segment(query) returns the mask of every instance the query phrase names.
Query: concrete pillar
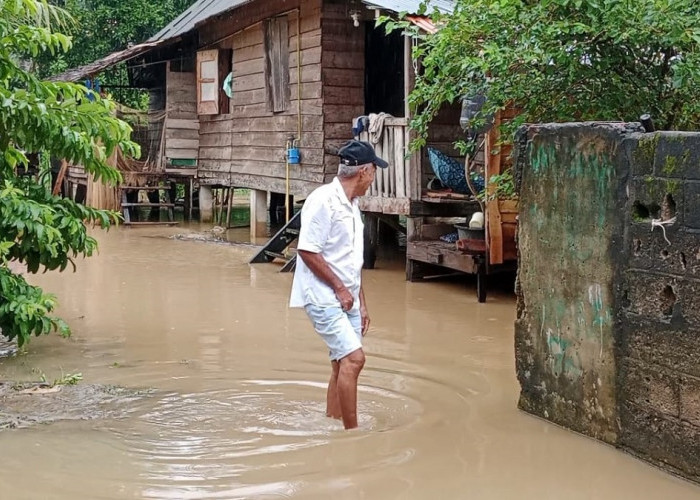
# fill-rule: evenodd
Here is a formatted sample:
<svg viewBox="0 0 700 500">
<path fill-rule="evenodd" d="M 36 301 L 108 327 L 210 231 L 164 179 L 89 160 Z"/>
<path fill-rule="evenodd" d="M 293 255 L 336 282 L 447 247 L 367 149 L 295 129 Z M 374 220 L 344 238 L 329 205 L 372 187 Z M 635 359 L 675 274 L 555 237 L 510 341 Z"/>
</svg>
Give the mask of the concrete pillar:
<svg viewBox="0 0 700 500">
<path fill-rule="evenodd" d="M 213 222 L 213 194 L 211 186 L 200 185 L 199 194 L 199 200 L 200 222 Z"/>
<path fill-rule="evenodd" d="M 515 344 L 516 371 L 521 387 L 519 406 L 526 411 L 632 452 L 640 458 L 700 483 L 700 347 L 697 334 L 700 329 L 700 216 L 700 134 L 685 132 L 644 133 L 639 124 L 579 124 L 536 124 L 520 129 L 515 139 L 516 179 L 520 179 L 518 233 L 519 260 Z"/>
<path fill-rule="evenodd" d="M 251 242 L 258 238 L 267 237 L 267 191 L 250 189 L 250 234 Z"/>
</svg>

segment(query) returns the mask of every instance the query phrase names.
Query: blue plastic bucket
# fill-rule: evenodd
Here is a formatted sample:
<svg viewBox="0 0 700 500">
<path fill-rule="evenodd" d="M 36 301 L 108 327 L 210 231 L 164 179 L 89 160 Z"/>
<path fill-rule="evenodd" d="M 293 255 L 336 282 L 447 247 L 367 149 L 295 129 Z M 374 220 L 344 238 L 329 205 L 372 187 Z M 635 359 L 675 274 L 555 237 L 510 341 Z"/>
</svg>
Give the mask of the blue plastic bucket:
<svg viewBox="0 0 700 500">
<path fill-rule="evenodd" d="M 300 150 L 297 148 L 289 148 L 287 151 L 288 162 L 291 164 L 299 164 L 300 162 Z"/>
</svg>

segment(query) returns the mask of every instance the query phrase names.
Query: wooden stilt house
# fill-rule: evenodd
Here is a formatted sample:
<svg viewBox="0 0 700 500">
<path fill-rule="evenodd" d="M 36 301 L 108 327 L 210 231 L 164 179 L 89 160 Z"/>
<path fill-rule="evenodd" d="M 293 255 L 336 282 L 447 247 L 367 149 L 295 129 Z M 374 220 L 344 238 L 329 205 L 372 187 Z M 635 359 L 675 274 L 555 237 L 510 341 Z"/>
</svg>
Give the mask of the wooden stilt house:
<svg viewBox="0 0 700 500">
<path fill-rule="evenodd" d="M 234 186 L 267 192 L 286 193 L 301 198 L 333 177 L 337 169 L 336 147 L 352 137 L 352 118 L 372 112 L 388 112 L 395 117 L 386 121 L 387 137 L 404 134 L 405 138 L 393 143 L 392 157 L 402 158 L 407 139 L 405 97 L 411 83 L 410 40 L 398 33 L 387 36 L 382 28 L 375 28 L 375 16 L 384 11 L 417 11 L 420 1 L 308 0 L 199 0 L 150 40 L 85 67 L 56 77 L 77 80 L 91 76 L 111 65 L 128 59 L 132 87 L 150 89 L 152 113 L 164 113 L 163 125 L 153 133 L 162 133 L 161 160 L 166 168 L 193 166 L 200 186 Z M 420 199 L 420 188 L 414 163 L 403 163 L 403 184 L 383 194 L 400 196 L 397 202 L 367 200 L 367 208 L 381 208 L 392 213 L 408 213 L 408 199 Z M 300 163 L 287 164 L 286 153 L 291 140 L 301 153 Z M 458 117 L 453 117 L 451 128 L 458 126 Z M 449 9 L 451 3 L 443 0 L 439 3 Z"/>
<path fill-rule="evenodd" d="M 468 216 L 479 207 L 473 201 L 440 199 L 424 195 L 431 173 L 425 151 L 407 156 L 410 117 L 406 97 L 413 87 L 416 66 L 411 57 L 412 39 L 400 32 L 388 33 L 374 21 L 381 14 L 417 13 L 421 0 L 199 0 L 146 43 L 130 48 L 115 60 L 128 60 L 132 86 L 150 90 L 152 114 L 162 116 L 162 124 L 153 131 L 161 137 L 160 160 L 165 171 L 189 170 L 200 187 L 200 212 L 204 221 L 210 213 L 207 191 L 220 186 L 251 189 L 251 232 L 254 237 L 266 222 L 269 192 L 302 199 L 317 187 L 331 180 L 338 170 L 337 148 L 353 136 L 353 119 L 372 114 L 382 114 L 384 126 L 370 136 L 366 131 L 359 137 L 371 140 L 382 157 L 389 161 L 390 168 L 382 172 L 360 204 L 368 219 L 368 241 L 376 241 L 375 231 L 380 218 L 397 227 L 397 217 L 406 216 L 409 242 L 420 247 L 420 241 L 431 235 L 424 218 L 434 216 Z M 449 155 L 458 157 L 451 144 L 464 134 L 459 125 L 460 104 L 447 108 L 431 123 L 428 144 Z M 407 269 L 410 280 L 421 274 L 415 271 L 421 255 L 410 244 Z M 430 5 L 449 12 L 454 4 L 449 0 L 432 0 Z M 427 30 L 436 28 L 426 18 L 411 16 L 411 20 Z M 288 149 L 299 149 L 300 161 L 289 161 Z M 476 268 L 473 263 L 458 268 L 470 272 Z M 435 264 L 445 263 L 443 257 L 430 257 Z M 73 71 L 81 79 L 87 72 Z"/>
</svg>

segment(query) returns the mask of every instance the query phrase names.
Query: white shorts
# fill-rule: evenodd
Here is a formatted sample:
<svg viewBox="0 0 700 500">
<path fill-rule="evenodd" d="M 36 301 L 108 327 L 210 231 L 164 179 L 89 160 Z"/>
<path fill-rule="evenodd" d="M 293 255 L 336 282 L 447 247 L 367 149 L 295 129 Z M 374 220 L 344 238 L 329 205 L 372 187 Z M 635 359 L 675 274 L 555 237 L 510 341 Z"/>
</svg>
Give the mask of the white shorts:
<svg viewBox="0 0 700 500">
<path fill-rule="evenodd" d="M 331 361 L 338 361 L 362 347 L 362 324 L 361 315 L 358 309 L 354 309 L 344 312 L 340 306 L 318 306 L 310 304 L 305 306 L 305 310 L 316 331 L 327 344 Z"/>
</svg>

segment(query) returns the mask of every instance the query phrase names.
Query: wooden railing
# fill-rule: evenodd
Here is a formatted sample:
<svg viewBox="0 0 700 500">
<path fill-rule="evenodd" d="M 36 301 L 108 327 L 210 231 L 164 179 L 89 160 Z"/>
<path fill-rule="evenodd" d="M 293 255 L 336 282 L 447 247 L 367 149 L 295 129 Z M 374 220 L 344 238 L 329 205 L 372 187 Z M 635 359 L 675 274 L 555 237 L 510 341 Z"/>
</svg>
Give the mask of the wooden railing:
<svg viewBox="0 0 700 500">
<path fill-rule="evenodd" d="M 407 214 L 410 206 L 410 199 L 417 199 L 419 194 L 417 181 L 420 177 L 420 173 L 416 172 L 417 164 L 414 156 L 408 156 L 407 146 L 409 142 L 408 127 L 408 122 L 406 118 L 392 118 L 385 118 L 382 136 L 377 144 L 373 144 L 377 156 L 384 159 L 389 163 L 389 167 L 385 169 L 378 169 L 375 179 L 366 196 L 362 198 L 360 203 L 362 210 L 382 213 L 401 214 Z M 364 131 L 359 136 L 360 140 L 371 142 L 368 132 Z"/>
</svg>

